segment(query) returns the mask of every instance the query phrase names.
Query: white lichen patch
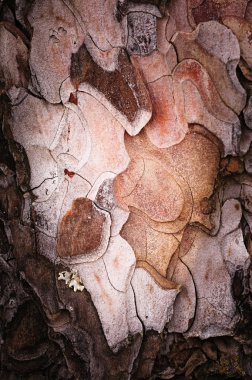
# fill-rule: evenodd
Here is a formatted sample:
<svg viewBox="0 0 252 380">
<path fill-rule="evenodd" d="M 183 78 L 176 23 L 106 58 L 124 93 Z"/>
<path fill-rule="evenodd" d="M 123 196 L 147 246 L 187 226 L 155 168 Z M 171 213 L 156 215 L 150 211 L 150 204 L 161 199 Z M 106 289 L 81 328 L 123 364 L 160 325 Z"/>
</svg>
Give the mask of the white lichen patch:
<svg viewBox="0 0 252 380">
<path fill-rule="evenodd" d="M 74 269 L 69 272 L 70 271 L 65 271 L 59 272 L 58 280 L 63 280 L 68 287 L 73 289 L 75 293 L 77 290 L 82 291 L 84 290 L 84 285 L 82 284 L 79 276 L 77 270 Z"/>
</svg>

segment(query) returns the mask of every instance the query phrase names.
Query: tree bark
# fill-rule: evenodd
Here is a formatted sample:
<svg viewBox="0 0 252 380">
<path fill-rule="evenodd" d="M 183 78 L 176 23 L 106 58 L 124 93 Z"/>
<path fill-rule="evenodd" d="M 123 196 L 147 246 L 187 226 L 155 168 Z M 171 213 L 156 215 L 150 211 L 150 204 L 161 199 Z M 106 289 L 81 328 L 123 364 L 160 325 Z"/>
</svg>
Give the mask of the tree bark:
<svg viewBox="0 0 252 380">
<path fill-rule="evenodd" d="M 252 378 L 252 285 L 251 280 L 252 174 L 252 2 L 248 0 L 237 1 L 205 0 L 135 1 L 23 0 L 17 1 L 1 0 L 0 6 L 0 315 L 1 379 L 54 379 L 248 379 Z"/>
</svg>

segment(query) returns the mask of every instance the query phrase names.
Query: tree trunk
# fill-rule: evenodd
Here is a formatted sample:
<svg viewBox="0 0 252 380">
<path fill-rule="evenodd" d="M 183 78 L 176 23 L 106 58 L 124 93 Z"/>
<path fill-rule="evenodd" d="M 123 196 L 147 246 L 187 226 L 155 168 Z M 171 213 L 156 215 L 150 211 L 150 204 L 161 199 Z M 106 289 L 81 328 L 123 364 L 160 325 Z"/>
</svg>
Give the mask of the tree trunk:
<svg viewBox="0 0 252 380">
<path fill-rule="evenodd" d="M 251 229 L 252 225 L 252 43 L 252 0 L 186 0 L 92 1 L 66 0 L 1 0 L 0 5 L 0 252 L 0 319 L 1 379 L 96 379 L 252 379 Z"/>
</svg>

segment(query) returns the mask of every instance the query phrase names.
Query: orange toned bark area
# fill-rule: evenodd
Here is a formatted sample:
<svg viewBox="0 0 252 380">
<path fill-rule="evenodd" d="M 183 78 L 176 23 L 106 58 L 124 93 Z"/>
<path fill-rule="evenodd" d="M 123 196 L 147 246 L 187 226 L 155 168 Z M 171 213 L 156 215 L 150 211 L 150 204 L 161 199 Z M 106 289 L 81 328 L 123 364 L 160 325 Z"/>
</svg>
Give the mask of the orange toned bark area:
<svg viewBox="0 0 252 380">
<path fill-rule="evenodd" d="M 105 216 L 100 213 L 94 206 L 93 202 L 86 198 L 78 198 L 73 201 L 71 209 L 64 215 L 60 224 L 58 236 L 57 249 L 58 256 L 62 257 L 83 255 L 84 254 L 89 254 L 98 248 L 101 242 L 102 238 L 103 227 L 105 220 Z"/>
<path fill-rule="evenodd" d="M 188 129 L 188 127 L 184 113 L 184 108 L 179 109 L 179 105 L 175 100 L 173 80 L 170 70 L 168 68 L 166 60 L 162 54 L 156 52 L 147 57 L 134 57 L 134 63 L 138 68 L 145 79 L 152 103 L 152 116 L 145 128 L 149 138 L 153 144 L 160 148 L 166 148 L 182 141 Z"/>
<path fill-rule="evenodd" d="M 147 133 L 149 137 L 154 144 L 163 148 L 180 142 L 184 136 L 186 128 L 185 123 L 179 121 L 176 112 L 174 101 L 173 85 L 171 77 L 167 76 L 148 84 L 148 87 L 152 101 L 153 109 L 152 117 L 146 128 Z"/>
<path fill-rule="evenodd" d="M 168 171 L 157 162 L 145 159 L 144 162 L 143 172 L 141 174 L 141 178 L 137 182 L 133 191 L 125 197 L 125 201 L 132 206 L 142 210 L 152 219 L 159 222 L 163 222 L 176 220 L 181 213 L 183 206 L 184 199 L 180 189 L 179 185 L 174 178 Z M 137 160 L 135 165 L 138 165 Z"/>
<path fill-rule="evenodd" d="M 133 247 L 138 263 L 148 267 L 150 272 L 159 284 L 161 276 L 166 280 L 168 268 L 175 253 L 179 248 L 184 229 L 191 223 L 197 223 L 210 230 L 214 227 L 211 220 L 211 213 L 210 202 L 219 167 L 221 146 L 216 138 L 204 128 L 195 125 L 190 127 L 189 132 L 181 143 L 166 149 L 157 148 L 149 141 L 146 131 L 142 131 L 139 135 L 133 138 L 127 135 L 125 139 L 127 149 L 131 160 L 128 168 L 114 180 L 114 190 L 117 201 L 122 207 L 130 211 L 130 215 L 121 232 L 121 236 Z M 185 246 L 185 236 L 181 245 Z"/>
<path fill-rule="evenodd" d="M 221 160 L 221 169 L 223 173 L 223 175 L 240 174 L 244 172 L 244 164 L 241 159 L 234 157 L 227 157 Z"/>
</svg>

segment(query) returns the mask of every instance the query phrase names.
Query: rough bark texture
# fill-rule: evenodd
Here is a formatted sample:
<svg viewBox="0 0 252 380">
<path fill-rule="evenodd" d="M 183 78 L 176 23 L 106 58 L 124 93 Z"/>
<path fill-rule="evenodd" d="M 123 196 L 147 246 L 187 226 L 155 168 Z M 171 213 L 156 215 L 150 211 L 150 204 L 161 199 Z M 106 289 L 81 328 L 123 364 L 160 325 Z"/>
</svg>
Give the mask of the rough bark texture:
<svg viewBox="0 0 252 380">
<path fill-rule="evenodd" d="M 84 379 L 252 379 L 252 240 L 252 0 L 172 0 L 168 1 L 88 0 L 0 0 L 0 342 L 1 380 Z"/>
</svg>

